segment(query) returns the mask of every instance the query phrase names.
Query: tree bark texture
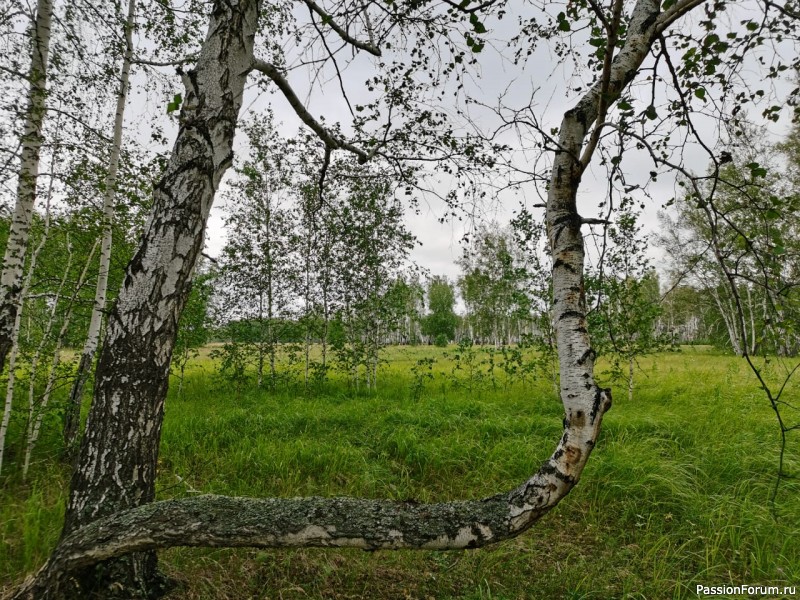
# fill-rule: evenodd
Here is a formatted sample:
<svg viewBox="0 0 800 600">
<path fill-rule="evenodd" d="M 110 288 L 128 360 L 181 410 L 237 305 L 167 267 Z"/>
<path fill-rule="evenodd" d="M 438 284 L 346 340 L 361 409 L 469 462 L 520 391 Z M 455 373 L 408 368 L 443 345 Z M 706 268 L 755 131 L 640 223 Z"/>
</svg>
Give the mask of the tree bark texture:
<svg viewBox="0 0 800 600">
<path fill-rule="evenodd" d="M 38 0 L 35 22 L 32 29 L 31 52 L 31 62 L 29 72 L 29 88 L 23 133 L 21 140 L 21 149 L 16 201 L 5 251 L 2 273 L 0 277 L 0 374 L 5 366 L 5 361 L 13 344 L 13 332 L 15 319 L 21 300 L 23 270 L 30 232 L 36 195 L 42 142 L 42 128 L 46 112 L 47 70 L 51 33 L 52 0 Z"/>
<path fill-rule="evenodd" d="M 65 411 L 63 431 L 65 454 L 69 460 L 74 453 L 79 432 L 81 406 L 84 388 L 92 369 L 99 341 L 103 314 L 106 307 L 108 276 L 111 262 L 112 238 L 115 204 L 117 175 L 121 151 L 124 117 L 133 52 L 132 32 L 134 23 L 136 0 L 128 0 L 128 10 L 124 27 L 125 47 L 120 75 L 120 86 L 117 98 L 108 170 L 104 183 L 102 224 L 102 239 L 94 301 L 88 330 L 75 379 L 72 386 Z"/>
<path fill-rule="evenodd" d="M 154 187 L 154 205 L 140 248 L 129 264 L 117 301 L 109 313 L 106 334 L 97 367 L 94 396 L 71 485 L 63 532 L 64 536 L 106 515 L 154 501 L 157 458 L 170 363 L 180 314 L 188 296 L 192 271 L 204 240 L 205 225 L 216 190 L 223 175 L 232 162 L 232 144 L 245 81 L 253 60 L 252 49 L 258 15 L 256 0 L 233 2 L 216 1 L 212 7 L 209 30 L 195 68 L 184 75 L 186 91 L 181 113 L 179 132 L 165 173 Z M 156 579 L 154 554 L 132 556 L 99 567 L 79 576 L 85 592 L 111 597 L 109 590 L 120 587 L 122 597 L 152 596 Z"/>
<path fill-rule="evenodd" d="M 576 205 L 577 189 L 593 149 L 580 156 L 591 127 L 634 77 L 657 37 L 668 24 L 702 0 L 681 0 L 661 14 L 656 0 L 639 0 L 632 12 L 626 41 L 597 84 L 563 118 L 549 192 L 546 219 L 553 260 L 554 325 L 559 354 L 561 398 L 565 409 L 564 432 L 551 457 L 527 480 L 511 491 L 479 500 L 430 504 L 346 498 L 257 499 L 208 496 L 152 502 L 157 452 L 175 323 L 185 300 L 189 274 L 202 240 L 202 231 L 219 177 L 230 162 L 230 145 L 246 71 L 249 65 L 256 14 L 255 0 L 226 5 L 216 2 L 209 34 L 196 70 L 190 74 L 183 123 L 167 174 L 156 188 L 154 213 L 143 244 L 130 266 L 120 297 L 111 315 L 98 370 L 95 398 L 72 487 L 63 538 L 46 565 L 19 590 L 15 597 L 43 599 L 63 596 L 77 574 L 111 559 L 177 545 L 238 547 L 344 546 L 368 549 L 459 549 L 477 547 L 519 535 L 559 502 L 577 482 L 599 435 L 602 418 L 611 405 L 610 391 L 597 387 L 593 377 L 594 358 L 587 330 L 583 281 L 584 247 Z M 114 579 L 129 587 L 130 578 Z"/>
</svg>

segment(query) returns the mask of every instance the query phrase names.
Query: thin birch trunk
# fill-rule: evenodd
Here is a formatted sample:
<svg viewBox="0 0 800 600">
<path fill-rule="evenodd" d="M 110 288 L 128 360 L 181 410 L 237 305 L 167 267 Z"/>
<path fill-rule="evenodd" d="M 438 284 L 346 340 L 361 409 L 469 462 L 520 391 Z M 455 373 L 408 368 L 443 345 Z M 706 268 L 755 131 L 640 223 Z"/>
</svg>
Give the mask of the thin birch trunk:
<svg viewBox="0 0 800 600">
<path fill-rule="evenodd" d="M 274 330 L 274 293 L 273 289 L 274 281 L 273 260 L 271 246 L 271 207 L 267 212 L 267 230 L 268 242 L 266 255 L 267 265 L 267 336 L 269 352 L 270 388 L 273 392 L 276 388 L 276 362 L 277 342 Z"/>
<path fill-rule="evenodd" d="M 11 227 L 6 245 L 2 273 L 0 277 L 0 373 L 2 373 L 6 358 L 13 344 L 13 331 L 20 304 L 25 257 L 28 245 L 36 195 L 40 160 L 40 150 L 43 143 L 42 127 L 46 113 L 47 73 L 51 33 L 52 0 L 38 0 L 35 21 L 32 31 L 31 62 L 29 72 L 29 88 L 21 142 L 20 163 L 15 206 L 11 221 Z"/>
<path fill-rule="evenodd" d="M 304 336 L 304 385 L 307 390 L 309 385 L 310 361 L 311 331 L 311 301 L 310 297 L 311 293 L 311 271 L 312 267 L 311 260 L 313 225 L 309 219 L 308 228 L 308 236 L 306 245 L 305 260 L 304 304 L 305 329 Z"/>
<path fill-rule="evenodd" d="M 708 290 L 717 306 L 719 314 L 722 318 L 729 336 L 729 340 L 732 346 L 732 349 L 736 355 L 742 356 L 742 348 L 740 344 L 740 339 L 738 330 L 737 330 L 735 321 L 731 318 L 718 293 L 714 287 L 708 286 Z"/>
<path fill-rule="evenodd" d="M 751 329 L 750 334 L 750 354 L 755 354 L 757 345 L 757 332 L 755 322 L 754 307 L 753 305 L 752 292 L 749 284 L 746 288 L 747 292 L 747 302 L 750 318 L 750 325 Z"/>
<path fill-rule="evenodd" d="M 85 283 L 89 269 L 100 241 L 98 239 L 91 249 L 70 300 L 56 341 L 47 381 L 42 396 L 36 405 L 35 418 L 29 423 L 22 477 L 26 480 L 33 450 L 38 439 L 44 414 L 49 402 L 54 387 L 61 356 L 61 352 L 71 319 L 75 303 L 79 294 Z M 32 393 L 36 374 L 32 370 L 30 390 Z M 33 396 L 29 394 L 30 409 L 34 408 Z M 58 296 L 53 306 L 57 306 Z"/>
<path fill-rule="evenodd" d="M 108 278 L 111 262 L 113 226 L 117 176 L 121 150 L 125 107 L 127 98 L 133 50 L 132 32 L 135 18 L 135 0 L 129 0 L 126 19 L 124 27 L 125 47 L 120 77 L 120 84 L 116 105 L 112 147 L 110 152 L 108 169 L 104 184 L 103 207 L 103 230 L 98 273 L 94 302 L 89 325 L 76 376 L 71 389 L 65 412 L 63 432 L 65 455 L 68 459 L 72 458 L 77 448 L 77 442 L 80 431 L 80 415 L 84 389 L 93 367 L 94 359 L 98 346 L 107 296 Z"/>
<path fill-rule="evenodd" d="M 5 443 L 13 405 L 13 399 L 16 380 L 16 362 L 19 349 L 18 340 L 21 318 L 21 307 L 17 314 L 12 332 L 12 347 L 9 354 L 8 367 L 8 378 L 6 388 L 6 393 L 3 417 L 0 426 L 0 473 L 2 473 Z"/>
<path fill-rule="evenodd" d="M 53 172 L 55 161 L 51 167 L 51 177 L 46 202 L 43 234 L 37 246 L 32 253 L 22 288 L 20 308 L 16 315 L 12 335 L 12 345 L 9 357 L 9 367 L 3 418 L 0 424 L 0 473 L 2 468 L 6 437 L 13 405 L 13 399 L 16 382 L 16 365 L 19 348 L 19 335 L 24 302 L 28 294 L 39 255 L 46 243 L 50 226 L 50 207 L 53 185 Z"/>
<path fill-rule="evenodd" d="M 257 387 L 260 389 L 263 383 L 264 351 L 264 326 L 263 303 L 263 293 L 260 292 L 258 298 L 258 324 L 257 359 Z"/>
<path fill-rule="evenodd" d="M 634 384 L 634 359 L 632 355 L 629 359 L 628 388 L 628 398 L 629 402 L 633 400 Z"/>
<path fill-rule="evenodd" d="M 326 373 L 327 365 L 327 348 L 329 329 L 329 314 L 328 297 L 327 280 L 323 285 L 322 293 L 323 311 L 323 329 L 321 335 L 321 364 L 323 373 Z"/>
</svg>

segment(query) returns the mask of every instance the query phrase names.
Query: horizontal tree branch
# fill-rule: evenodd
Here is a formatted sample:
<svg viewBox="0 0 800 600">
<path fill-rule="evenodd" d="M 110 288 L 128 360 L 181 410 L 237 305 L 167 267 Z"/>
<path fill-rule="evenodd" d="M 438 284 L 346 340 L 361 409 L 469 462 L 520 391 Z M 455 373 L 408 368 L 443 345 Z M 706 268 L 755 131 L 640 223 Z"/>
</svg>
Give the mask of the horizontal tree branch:
<svg viewBox="0 0 800 600">
<path fill-rule="evenodd" d="M 285 548 L 290 547 L 352 547 L 366 550 L 401 549 L 453 550 L 481 547 L 514 537 L 525 531 L 556 505 L 576 484 L 596 441 L 603 415 L 611 405 L 610 391 L 599 390 L 594 407 L 588 412 L 568 407 L 564 433 L 554 453 L 532 477 L 511 491 L 478 500 L 426 504 L 412 501 L 395 501 L 352 498 L 270 498 L 264 499 L 207 495 L 151 503 L 96 520 L 65 537 L 39 572 L 25 582 L 12 598 L 41 600 L 70 586 L 70 574 L 100 562 L 130 553 L 180 546 Z"/>
<path fill-rule="evenodd" d="M 169 61 L 159 61 L 140 58 L 131 58 L 131 64 L 133 64 L 145 66 L 160 67 L 181 66 L 190 63 L 196 62 L 197 56 L 191 55 L 186 57 Z"/>
</svg>

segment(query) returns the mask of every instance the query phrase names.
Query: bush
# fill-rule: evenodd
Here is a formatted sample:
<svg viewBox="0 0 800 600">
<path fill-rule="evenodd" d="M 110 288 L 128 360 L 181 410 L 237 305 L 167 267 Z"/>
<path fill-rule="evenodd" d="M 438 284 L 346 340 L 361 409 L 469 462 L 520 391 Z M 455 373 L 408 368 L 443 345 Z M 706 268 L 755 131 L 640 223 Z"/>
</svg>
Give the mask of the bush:
<svg viewBox="0 0 800 600">
<path fill-rule="evenodd" d="M 449 342 L 447 335 L 443 333 L 439 333 L 435 338 L 434 342 L 435 346 L 440 347 L 446 347 Z"/>
</svg>

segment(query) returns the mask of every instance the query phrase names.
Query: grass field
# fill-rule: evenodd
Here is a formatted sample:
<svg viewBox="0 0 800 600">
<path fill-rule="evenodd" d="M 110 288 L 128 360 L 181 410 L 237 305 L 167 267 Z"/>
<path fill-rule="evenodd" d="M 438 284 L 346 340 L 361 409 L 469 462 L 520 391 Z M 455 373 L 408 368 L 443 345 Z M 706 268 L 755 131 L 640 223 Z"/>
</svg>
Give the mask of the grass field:
<svg viewBox="0 0 800 600">
<path fill-rule="evenodd" d="M 777 466 L 778 432 L 770 407 L 741 359 L 691 348 L 643 359 L 633 402 L 621 388 L 582 480 L 562 504 L 522 537 L 486 549 L 458 552 L 373 552 L 310 549 L 293 551 L 172 549 L 161 554 L 163 568 L 180 583 L 170 598 L 225 599 L 377 598 L 382 599 L 648 599 L 695 598 L 695 585 L 762 584 L 796 586 L 800 597 L 800 485 L 797 479 L 782 483 L 775 506 L 769 504 Z M 530 475 L 551 451 L 560 436 L 562 409 L 547 378 L 508 386 L 501 372 L 493 379 L 480 373 L 466 382 L 464 368 L 453 374 L 453 349 L 393 348 L 374 395 L 352 394 L 336 382 L 313 393 L 284 389 L 272 394 L 249 388 L 238 396 L 221 388 L 206 357 L 197 360 L 188 374 L 183 397 L 176 397 L 174 386 L 167 404 L 159 474 L 159 498 L 205 493 L 263 496 L 346 495 L 437 501 L 486 495 L 511 488 Z M 42 438 L 29 483 L 20 482 L 13 447 L 0 484 L 0 580 L 6 590 L 43 562 L 58 536 L 69 472 L 57 463 L 57 430 Z M 425 357 L 435 358 L 431 378 L 413 377 L 411 369 Z M 798 435 L 789 445 L 788 471 L 798 474 Z"/>
</svg>

